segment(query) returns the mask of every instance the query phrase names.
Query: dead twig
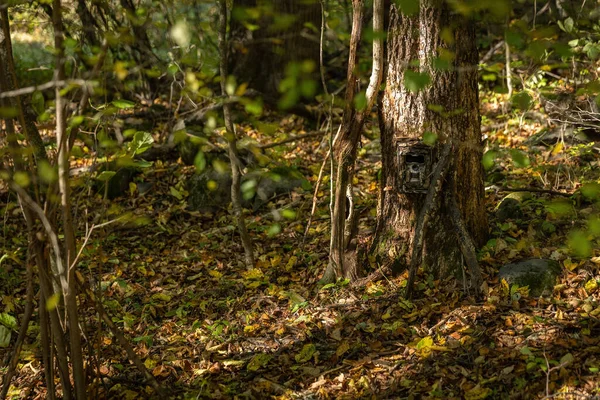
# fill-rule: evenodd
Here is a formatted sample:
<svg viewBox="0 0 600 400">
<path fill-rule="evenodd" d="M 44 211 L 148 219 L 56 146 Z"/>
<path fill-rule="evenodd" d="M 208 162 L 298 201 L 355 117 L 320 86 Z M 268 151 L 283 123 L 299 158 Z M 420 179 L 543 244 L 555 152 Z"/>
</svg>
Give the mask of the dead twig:
<svg viewBox="0 0 600 400">
<path fill-rule="evenodd" d="M 548 189 L 534 188 L 530 187 L 524 188 L 513 188 L 494 185 L 485 187 L 485 191 L 495 190 L 493 191 L 498 192 L 527 192 L 547 194 L 569 197 L 573 195 L 571 193 L 563 192 Z"/>
</svg>

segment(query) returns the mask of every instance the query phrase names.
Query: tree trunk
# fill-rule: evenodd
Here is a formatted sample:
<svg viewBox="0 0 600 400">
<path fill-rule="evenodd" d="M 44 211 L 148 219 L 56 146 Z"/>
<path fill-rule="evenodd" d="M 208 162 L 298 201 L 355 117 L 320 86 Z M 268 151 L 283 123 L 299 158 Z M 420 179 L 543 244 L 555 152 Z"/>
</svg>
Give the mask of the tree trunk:
<svg viewBox="0 0 600 400">
<path fill-rule="evenodd" d="M 254 268 L 254 258 L 253 245 L 246 226 L 242 206 L 242 201 L 240 188 L 241 184 L 241 165 L 237 148 L 237 137 L 231 115 L 231 104 L 224 101 L 223 108 L 223 113 L 226 130 L 226 138 L 228 142 L 228 152 L 230 160 L 232 176 L 231 191 L 232 207 L 240 235 L 245 254 L 245 264 L 248 269 Z M 226 0 L 220 0 L 219 31 L 218 37 L 220 57 L 220 64 L 221 94 L 227 99 L 229 95 L 227 91 L 227 73 L 228 67 L 227 40 L 226 36 L 227 26 L 227 4 Z"/>
<path fill-rule="evenodd" d="M 58 181 L 61 207 L 63 218 L 63 229 L 65 249 L 65 270 L 61 272 L 67 283 L 63 288 L 64 300 L 68 318 L 70 354 L 75 393 L 75 398 L 81 400 L 86 398 L 86 383 L 80 332 L 77 299 L 77 288 L 75 277 L 76 244 L 72 216 L 70 199 L 68 134 L 66 127 L 67 116 L 65 103 L 62 96 L 61 89 L 57 86 L 55 90 L 56 126 Z M 52 22 L 54 29 L 54 39 L 56 55 L 56 60 L 54 77 L 57 82 L 65 79 L 65 68 L 64 37 L 61 0 L 53 0 L 53 15 Z"/>
<path fill-rule="evenodd" d="M 386 89 L 380 100 L 380 120 L 382 155 L 382 179 L 379 198 L 376 232 L 373 249 L 382 264 L 390 266 L 397 272 L 410 264 L 418 216 L 425 201 L 427 185 L 419 193 L 405 185 L 407 175 L 400 172 L 407 159 L 398 154 L 403 145 L 408 146 L 421 141 L 424 135 L 429 139 L 437 137 L 437 144 L 432 147 L 422 146 L 424 156 L 417 161 L 427 164 L 424 160 L 429 157 L 431 161 L 428 170 L 430 175 L 439 158 L 443 146 L 438 143 L 451 141 L 453 151 L 450 156 L 448 171 L 441 179 L 441 188 L 434 200 L 428 216 L 429 223 L 424 228 L 422 248 L 424 265 L 441 276 L 455 271 L 462 266 L 460 238 L 451 213 L 453 196 L 467 231 L 476 245 L 484 244 L 488 232 L 484 200 L 483 172 L 481 163 L 482 149 L 478 103 L 477 68 L 478 57 L 474 27 L 471 22 L 451 12 L 446 3 L 430 0 L 421 2 L 420 12 L 413 16 L 404 16 L 394 4 L 391 9 L 387 53 Z M 427 80 L 426 76 L 414 74 L 426 74 L 431 81 L 420 89 L 419 81 Z"/>
<path fill-rule="evenodd" d="M 338 133 L 336 137 L 332 155 L 335 159 L 335 191 L 333 203 L 329 264 L 321 280 L 322 283 L 330 283 L 341 277 L 356 281 L 360 273 L 356 251 L 356 236 L 358 232 L 358 217 L 355 213 L 352 180 L 359 141 L 365 119 L 372 109 L 381 84 L 383 68 L 383 38 L 374 39 L 373 46 L 373 63 L 371 75 L 365 95 L 366 99 L 366 106 L 360 110 L 354 109 L 354 100 L 358 90 L 358 84 L 360 80 L 357 74 L 358 64 L 359 45 L 362 35 L 364 0 L 353 0 L 353 15 L 352 32 L 350 41 L 344 116 Z M 383 32 L 384 20 L 384 11 L 383 0 L 373 0 L 373 32 Z"/>
<path fill-rule="evenodd" d="M 18 111 L 21 128 L 29 144 L 32 148 L 36 161 L 47 160 L 47 156 L 44 145 L 37 127 L 34 122 L 36 118 L 25 96 L 21 96 L 14 99 L 7 99 L 7 103 Z M 0 10 L 0 70 L 5 76 L 4 91 L 10 91 L 18 88 L 18 84 L 15 72 L 14 62 L 10 32 L 8 8 L 4 8 Z"/>
<path fill-rule="evenodd" d="M 231 39 L 232 43 L 230 59 L 235 59 L 236 63 L 231 65 L 229 72 L 235 76 L 240 83 L 244 82 L 248 83 L 249 87 L 260 92 L 265 95 L 266 100 L 271 102 L 279 97 L 279 84 L 285 76 L 286 67 L 289 63 L 310 60 L 314 61 L 314 80 L 318 81 L 319 40 L 317 31 L 310 28 L 319 29 L 321 18 L 321 12 L 319 0 L 279 0 L 274 2 L 262 0 L 235 0 L 231 24 Z M 257 20 L 246 18 L 246 9 L 258 9 L 261 15 Z M 244 23 L 259 24 L 259 29 L 253 30 L 248 29 Z M 289 25 L 282 22 L 289 17 L 292 21 Z"/>
</svg>

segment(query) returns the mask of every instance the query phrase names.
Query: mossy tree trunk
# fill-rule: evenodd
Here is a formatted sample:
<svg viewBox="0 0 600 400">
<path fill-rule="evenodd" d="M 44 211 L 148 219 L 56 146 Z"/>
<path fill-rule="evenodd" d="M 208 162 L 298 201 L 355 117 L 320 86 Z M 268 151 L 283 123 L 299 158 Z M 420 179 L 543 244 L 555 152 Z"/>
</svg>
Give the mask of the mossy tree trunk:
<svg viewBox="0 0 600 400">
<path fill-rule="evenodd" d="M 403 178 L 399 171 L 398 145 L 411 140 L 438 138 L 431 150 L 432 167 L 439 158 L 444 143 L 451 142 L 453 148 L 448 171 L 441 181 L 442 186 L 434 201 L 423 237 L 423 264 L 440 275 L 451 273 L 462 266 L 462 259 L 458 231 L 451 218 L 450 196 L 454 197 L 466 229 L 476 245 L 484 244 L 487 234 L 487 221 L 484 203 L 483 169 L 481 164 L 482 148 L 478 102 L 477 69 L 478 57 L 473 24 L 465 18 L 452 12 L 445 2 L 433 0 L 421 1 L 421 8 L 414 16 L 403 15 L 396 5 L 391 6 L 387 51 L 386 88 L 380 100 L 380 119 L 382 154 L 382 179 L 379 198 L 376 232 L 373 249 L 381 263 L 398 272 L 410 264 L 417 219 L 426 197 L 424 193 L 406 193 L 401 189 Z"/>
</svg>

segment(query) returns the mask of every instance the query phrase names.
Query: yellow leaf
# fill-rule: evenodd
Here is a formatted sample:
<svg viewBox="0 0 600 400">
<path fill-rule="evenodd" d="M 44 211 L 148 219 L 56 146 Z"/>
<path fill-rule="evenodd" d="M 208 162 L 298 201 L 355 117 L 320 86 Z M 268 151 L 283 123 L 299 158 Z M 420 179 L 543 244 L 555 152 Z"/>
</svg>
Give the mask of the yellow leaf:
<svg viewBox="0 0 600 400">
<path fill-rule="evenodd" d="M 295 256 L 291 256 L 287 263 L 285 268 L 287 272 L 288 271 L 291 271 L 294 267 L 295 266 L 297 261 L 297 257 Z"/>
<path fill-rule="evenodd" d="M 114 71 L 116 75 L 119 80 L 124 80 L 127 76 L 128 75 L 128 71 L 126 67 L 124 62 L 118 61 L 114 63 Z"/>
<path fill-rule="evenodd" d="M 589 260 L 592 262 L 597 265 L 600 265 L 600 256 L 598 257 L 593 257 Z"/>
<path fill-rule="evenodd" d="M 486 398 L 491 394 L 492 394 L 492 390 L 488 388 L 483 388 L 478 385 L 465 392 L 465 399 L 468 400 L 482 400 Z"/>
<path fill-rule="evenodd" d="M 562 141 L 559 141 L 554 147 L 552 150 L 551 155 L 554 156 L 558 155 L 563 149 L 564 145 Z"/>
<path fill-rule="evenodd" d="M 589 294 L 594 293 L 598 288 L 598 282 L 595 280 L 597 279 L 591 279 L 587 281 L 585 285 L 585 288 L 588 293 Z"/>
<path fill-rule="evenodd" d="M 169 294 L 162 292 L 158 293 L 156 293 L 151 296 L 151 298 L 157 300 L 166 302 L 170 301 L 172 297 Z"/>
<path fill-rule="evenodd" d="M 572 262 L 572 260 L 570 258 L 566 258 L 563 263 L 565 267 L 566 268 L 570 271 L 572 271 L 576 268 L 577 268 L 579 264 L 576 262 Z"/>
<path fill-rule="evenodd" d="M 419 341 L 416 346 L 416 349 L 419 350 L 430 348 L 433 344 L 433 340 L 431 336 L 426 336 Z"/>
<path fill-rule="evenodd" d="M 250 280 L 258 280 L 263 278 L 264 274 L 261 270 L 257 268 L 254 268 L 242 273 L 242 275 L 245 279 Z"/>
<path fill-rule="evenodd" d="M 345 339 L 338 347 L 336 351 L 336 355 L 339 356 L 343 355 L 346 352 L 350 349 L 350 345 L 349 344 Z"/>
<path fill-rule="evenodd" d="M 209 274 L 214 278 L 218 279 L 222 277 L 224 275 L 218 271 L 214 270 L 209 270 Z"/>
<path fill-rule="evenodd" d="M 271 259 L 270 262 L 271 266 L 275 268 L 276 267 L 280 265 L 282 257 L 280 256 L 282 255 L 277 255 Z"/>
<path fill-rule="evenodd" d="M 2 301 L 5 306 L 5 307 L 4 311 L 8 313 L 9 313 L 14 310 L 14 298 L 11 296 L 2 296 Z"/>
<path fill-rule="evenodd" d="M 60 295 L 59 293 L 55 293 L 49 297 L 46 301 L 46 310 L 49 311 L 53 311 L 58 305 L 60 299 Z"/>
<path fill-rule="evenodd" d="M 445 346 L 432 345 L 430 348 L 433 350 L 440 351 L 444 351 L 448 352 L 453 350 Z"/>
<path fill-rule="evenodd" d="M 148 358 L 144 361 L 144 365 L 149 369 L 153 369 L 156 365 L 158 363 L 154 360 L 150 358 Z"/>
</svg>

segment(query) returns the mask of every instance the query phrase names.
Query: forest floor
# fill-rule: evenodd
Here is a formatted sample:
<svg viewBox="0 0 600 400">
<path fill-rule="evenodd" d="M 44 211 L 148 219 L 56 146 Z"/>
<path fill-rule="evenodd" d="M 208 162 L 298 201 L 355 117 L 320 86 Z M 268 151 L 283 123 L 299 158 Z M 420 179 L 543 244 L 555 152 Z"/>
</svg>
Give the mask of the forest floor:
<svg viewBox="0 0 600 400">
<path fill-rule="evenodd" d="M 314 193 L 301 190 L 277 198 L 266 207 L 247 216 L 258 259 L 256 269 L 246 270 L 239 240 L 228 210 L 207 214 L 186 211 L 184 180 L 195 170 L 179 163 L 156 163 L 145 171 L 142 178 L 154 186 L 145 196 L 134 192 L 113 202 L 79 192 L 74 195 L 77 217 L 91 226 L 126 214 L 145 218 L 145 224 L 117 223 L 94 230 L 84 251 L 79 271 L 96 289 L 113 321 L 121 327 L 148 369 L 174 398 L 309 398 L 405 398 L 528 399 L 600 396 L 600 302 L 597 237 L 588 237 L 591 254 L 573 244 L 573 230 L 597 225 L 598 206 L 577 191 L 583 182 L 598 182 L 600 156 L 596 145 L 584 147 L 565 141 L 533 149 L 525 140 L 544 126 L 523 112 L 501 113 L 502 102 L 493 100 L 482 103 L 483 123 L 490 158 L 486 195 L 490 221 L 490 241 L 478 254 L 488 286 L 484 302 L 474 301 L 457 278 L 437 279 L 424 270 L 419 272 L 413 301 L 402 299 L 407 273 L 354 287 L 345 282 L 320 287 L 317 283 L 326 266 L 329 245 L 328 176 L 318 194 L 318 208 L 307 236 L 305 232 Z M 86 297 L 81 297 L 81 310 L 90 377 L 90 398 L 153 398 L 153 391 L 94 312 Z M 24 272 L 13 259 L 24 259 L 27 242 L 18 208 L 5 212 L 1 239 L 7 256 L 2 262 L 3 312 L 21 315 L 25 298 Z M 559 261 L 564 271 L 551 296 L 534 298 L 524 289 L 512 292 L 497 280 L 499 266 L 527 258 L 550 258 Z M 361 228 L 374 228 L 378 188 L 377 173 L 380 168 L 377 132 L 368 131 L 359 154 L 356 183 L 360 207 L 368 209 Z M 327 150 L 327 139 L 313 138 L 265 150 L 267 156 L 299 167 L 314 187 Z M 10 398 L 44 398 L 37 320 L 32 324 Z M 535 193 L 522 204 L 522 214 L 499 222 L 496 209 L 509 188 L 548 188 L 558 193 Z M 306 131 L 297 117 L 273 116 L 279 130 L 269 138 L 244 125 L 245 134 L 265 143 Z M 84 242 L 85 226 L 80 225 L 80 245 Z"/>
</svg>

